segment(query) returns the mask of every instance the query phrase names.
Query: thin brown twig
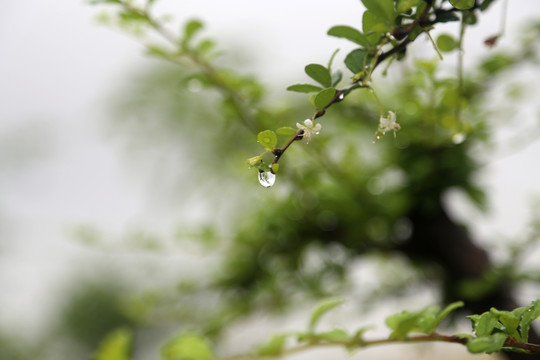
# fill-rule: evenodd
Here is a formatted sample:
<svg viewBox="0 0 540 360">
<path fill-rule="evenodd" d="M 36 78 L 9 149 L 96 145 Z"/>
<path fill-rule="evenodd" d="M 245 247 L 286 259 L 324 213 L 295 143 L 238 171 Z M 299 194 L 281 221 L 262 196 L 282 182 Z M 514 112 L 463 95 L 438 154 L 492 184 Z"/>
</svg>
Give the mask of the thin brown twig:
<svg viewBox="0 0 540 360">
<path fill-rule="evenodd" d="M 373 346 L 399 344 L 423 343 L 432 342 L 442 342 L 466 345 L 469 340 L 468 338 L 442 334 L 438 333 L 414 336 L 403 338 L 388 338 L 369 340 L 359 339 L 343 341 L 318 341 L 308 342 L 283 350 L 280 356 L 285 356 L 299 353 L 317 347 L 337 347 L 335 346 L 350 348 L 364 348 Z M 505 342 L 504 347 L 511 348 L 517 348 L 526 350 L 532 353 L 540 353 L 540 345 L 520 342 L 514 339 L 510 339 Z M 253 354 L 243 354 L 222 358 L 219 360 L 245 360 L 259 358 L 263 357 Z"/>
<path fill-rule="evenodd" d="M 401 52 L 409 45 L 411 41 L 409 35 L 415 27 L 425 20 L 433 4 L 433 0 L 425 0 L 426 6 L 418 18 L 404 28 L 398 28 L 401 32 L 403 40 L 389 50 L 380 54 L 373 66 L 372 71 L 380 64 L 389 57 Z M 328 104 L 321 109 L 316 111 L 310 119 L 314 120 L 325 115 L 328 108 L 337 103 L 343 100 L 348 93 L 355 88 L 367 87 L 367 86 L 360 84 L 360 80 L 354 80 L 346 86 L 341 89 L 337 89 L 335 94 Z M 283 153 L 294 141 L 299 139 L 296 133 L 289 141 L 286 146 L 278 151 L 279 155 L 274 158 L 272 165 L 277 163 L 283 154 Z"/>
</svg>

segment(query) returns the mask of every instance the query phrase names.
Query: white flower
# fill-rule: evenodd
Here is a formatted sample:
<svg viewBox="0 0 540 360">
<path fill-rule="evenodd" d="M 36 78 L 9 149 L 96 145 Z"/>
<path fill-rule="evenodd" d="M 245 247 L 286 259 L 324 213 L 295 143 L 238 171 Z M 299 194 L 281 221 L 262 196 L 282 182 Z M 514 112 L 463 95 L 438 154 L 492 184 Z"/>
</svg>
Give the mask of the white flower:
<svg viewBox="0 0 540 360">
<path fill-rule="evenodd" d="M 303 136 L 307 141 L 307 143 L 309 143 L 311 139 L 311 135 L 314 134 L 319 134 L 320 130 L 321 130 L 322 126 L 320 123 L 316 124 L 314 124 L 312 120 L 308 119 L 307 119 L 305 120 L 304 120 L 303 124 L 298 123 L 296 124 L 298 128 L 304 131 Z"/>
<path fill-rule="evenodd" d="M 401 127 L 396 121 L 396 116 L 394 112 L 390 111 L 388 111 L 388 117 L 384 118 L 386 117 L 381 116 L 379 124 L 378 131 L 384 135 L 387 131 L 393 131 L 395 136 L 396 132 L 401 129 Z"/>
</svg>

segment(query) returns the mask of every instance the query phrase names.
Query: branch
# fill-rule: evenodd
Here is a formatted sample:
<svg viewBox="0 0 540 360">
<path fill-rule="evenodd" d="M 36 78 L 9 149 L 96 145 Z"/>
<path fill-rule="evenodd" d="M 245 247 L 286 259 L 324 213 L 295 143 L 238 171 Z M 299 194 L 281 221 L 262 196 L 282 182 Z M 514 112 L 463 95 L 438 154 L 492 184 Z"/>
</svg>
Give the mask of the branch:
<svg viewBox="0 0 540 360">
<path fill-rule="evenodd" d="M 386 338 L 370 340 L 365 340 L 361 339 L 350 341 L 326 341 L 316 340 L 285 349 L 274 355 L 282 357 L 303 352 L 318 347 L 343 347 L 349 349 L 365 348 L 382 345 L 403 344 L 438 342 L 452 343 L 456 344 L 465 345 L 469 342 L 469 339 L 452 335 L 446 335 L 435 332 L 431 334 L 413 336 L 401 339 L 397 338 Z M 509 339 L 504 343 L 504 347 L 509 348 L 517 348 L 525 350 L 532 354 L 540 354 L 540 345 L 528 343 L 519 342 L 513 339 Z M 243 354 L 217 359 L 220 360 L 240 360 L 257 359 L 269 356 L 258 354 Z"/>
<path fill-rule="evenodd" d="M 225 98 L 230 99 L 232 104 L 242 123 L 252 132 L 256 132 L 254 120 L 250 114 L 249 107 L 244 104 L 244 99 L 220 77 L 217 69 L 209 62 L 202 58 L 188 47 L 182 46 L 182 40 L 169 31 L 157 20 L 150 14 L 150 6 L 143 9 L 135 6 L 131 3 L 125 0 L 119 0 L 118 4 L 122 6 L 126 9 L 146 19 L 147 23 L 164 39 L 172 45 L 178 52 L 174 54 L 167 54 L 165 59 L 177 65 L 186 65 L 178 59 L 184 57 L 190 60 L 205 76 Z M 148 48 L 148 45 L 143 44 Z"/>
<path fill-rule="evenodd" d="M 433 0 L 425 0 L 426 6 L 418 18 L 404 28 L 397 28 L 392 32 L 392 36 L 403 40 L 389 50 L 381 53 L 376 58 L 375 63 L 370 70 L 370 74 L 384 61 L 388 58 L 405 50 L 407 46 L 411 43 L 410 35 L 417 25 L 424 23 L 431 8 L 432 8 Z M 312 115 L 311 119 L 314 120 L 325 115 L 328 108 L 337 103 L 342 101 L 347 95 L 351 91 L 357 88 L 369 88 L 369 86 L 360 81 L 362 79 L 355 79 L 345 87 L 337 90 L 334 96 L 328 104 L 323 108 L 317 111 Z M 276 157 L 271 164 L 277 163 L 283 154 L 284 151 L 296 140 L 301 140 L 302 133 L 296 132 L 284 148 L 278 149 L 278 154 L 274 153 Z"/>
</svg>

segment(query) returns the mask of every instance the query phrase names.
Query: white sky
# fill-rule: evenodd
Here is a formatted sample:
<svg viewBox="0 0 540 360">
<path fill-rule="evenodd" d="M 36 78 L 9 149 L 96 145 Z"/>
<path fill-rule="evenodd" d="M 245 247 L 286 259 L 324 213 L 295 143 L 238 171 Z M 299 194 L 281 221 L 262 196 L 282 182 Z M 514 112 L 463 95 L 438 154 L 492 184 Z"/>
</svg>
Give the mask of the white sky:
<svg viewBox="0 0 540 360">
<path fill-rule="evenodd" d="M 121 231 L 126 226 L 143 220 L 150 224 L 163 225 L 162 220 L 151 216 L 144 179 L 135 179 L 132 170 L 123 167 L 123 159 L 117 147 L 105 136 L 104 127 L 108 116 L 106 98 L 116 92 L 124 80 L 140 67 L 155 61 L 145 58 L 139 45 L 127 37 L 96 25 L 93 18 L 97 10 L 75 0 L 4 0 L 0 20 L 0 300 L 0 323 L 21 320 L 31 323 L 35 312 L 27 311 L 37 299 L 44 304 L 55 302 L 49 288 L 78 270 L 87 258 L 96 255 L 70 242 L 68 229 L 73 224 L 91 222 L 111 231 Z M 206 34 L 227 43 L 236 38 L 245 49 L 257 49 L 252 55 L 253 65 L 249 70 L 255 71 L 265 82 L 276 85 L 276 93 L 286 97 L 285 86 L 301 79 L 303 66 L 311 62 L 325 62 L 334 49 L 344 45 L 340 40 L 326 37 L 326 30 L 334 24 L 359 24 L 362 10 L 358 0 L 321 1 L 299 0 L 256 1 L 250 0 L 220 0 L 176 1 L 162 0 L 165 7 L 176 8 L 180 21 L 196 17 L 207 23 Z M 483 220 L 475 230 L 481 236 L 488 236 L 488 230 L 511 235 L 520 233 L 527 218 L 531 191 L 540 195 L 538 158 L 540 147 L 537 142 L 525 151 L 490 165 L 483 180 L 488 183 L 494 208 L 488 221 Z M 500 7 L 495 7 L 479 29 L 471 29 L 471 37 L 467 38 L 467 52 L 471 57 L 488 50 L 481 45 L 482 39 L 496 32 L 499 26 Z M 508 27 L 510 34 L 502 43 L 509 42 L 512 34 L 525 19 L 540 15 L 540 3 L 536 0 L 522 0 L 509 3 Z M 471 213 L 465 204 L 456 204 Z"/>
</svg>

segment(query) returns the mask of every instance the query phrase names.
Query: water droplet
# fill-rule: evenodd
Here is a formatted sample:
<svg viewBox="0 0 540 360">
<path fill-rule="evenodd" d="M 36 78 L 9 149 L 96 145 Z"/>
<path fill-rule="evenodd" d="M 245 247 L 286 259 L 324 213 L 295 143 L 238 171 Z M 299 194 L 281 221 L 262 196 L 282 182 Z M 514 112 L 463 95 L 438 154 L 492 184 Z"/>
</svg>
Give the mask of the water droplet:
<svg viewBox="0 0 540 360">
<path fill-rule="evenodd" d="M 270 187 L 274 185 L 276 177 L 277 176 L 270 171 L 264 171 L 260 170 L 258 173 L 258 178 L 261 185 L 265 187 Z"/>
<path fill-rule="evenodd" d="M 340 101 L 344 99 L 345 96 L 344 93 L 341 93 L 338 98 Z"/>
<path fill-rule="evenodd" d="M 462 133 L 457 133 L 452 136 L 452 142 L 455 144 L 460 144 L 465 141 L 466 137 L 466 135 Z"/>
<path fill-rule="evenodd" d="M 198 79 L 194 78 L 188 81 L 187 87 L 189 91 L 195 93 L 200 92 L 203 88 L 203 83 Z"/>
</svg>

